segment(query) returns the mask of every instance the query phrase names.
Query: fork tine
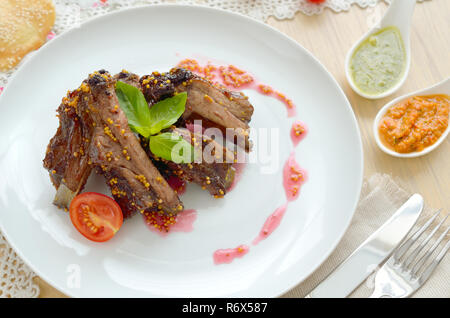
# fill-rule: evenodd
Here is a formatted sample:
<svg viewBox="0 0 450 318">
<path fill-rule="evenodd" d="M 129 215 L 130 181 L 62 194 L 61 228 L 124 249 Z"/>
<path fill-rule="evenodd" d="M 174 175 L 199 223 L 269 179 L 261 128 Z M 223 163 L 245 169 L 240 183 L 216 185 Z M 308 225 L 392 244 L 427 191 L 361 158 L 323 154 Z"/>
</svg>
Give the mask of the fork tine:
<svg viewBox="0 0 450 318">
<path fill-rule="evenodd" d="M 396 263 L 416 241 L 422 234 L 432 223 L 435 219 L 440 213 L 442 209 L 440 209 L 419 229 L 415 232 L 413 236 L 407 240 L 398 248 L 397 249 L 394 254 L 394 259 Z"/>
<path fill-rule="evenodd" d="M 414 250 L 403 263 L 403 268 L 406 270 L 413 262 L 416 258 L 417 256 L 428 243 L 437 231 L 445 221 L 447 219 L 448 215 L 446 215 L 441 221 L 431 232 L 421 243 L 421 244 L 414 249 Z"/>
<path fill-rule="evenodd" d="M 423 284 L 430 276 L 435 269 L 442 260 L 450 248 L 450 240 L 448 240 L 446 244 L 442 249 L 440 252 L 433 261 L 419 278 Z"/>
<path fill-rule="evenodd" d="M 448 227 L 439 237 L 432 246 L 418 261 L 411 270 L 411 276 L 416 277 L 418 272 L 433 253 L 435 250 L 446 236 L 449 231 L 450 231 L 450 227 Z"/>
</svg>

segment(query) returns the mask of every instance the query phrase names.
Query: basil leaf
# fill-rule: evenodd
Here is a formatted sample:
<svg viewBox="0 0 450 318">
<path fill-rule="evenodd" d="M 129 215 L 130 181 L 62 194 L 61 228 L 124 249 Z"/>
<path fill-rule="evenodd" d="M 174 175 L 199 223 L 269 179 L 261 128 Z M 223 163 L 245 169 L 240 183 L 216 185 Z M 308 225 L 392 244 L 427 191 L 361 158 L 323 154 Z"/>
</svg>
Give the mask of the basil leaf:
<svg viewBox="0 0 450 318">
<path fill-rule="evenodd" d="M 183 92 L 169 98 L 167 98 L 157 103 L 150 107 L 150 121 L 151 123 L 150 134 L 153 135 L 158 133 L 162 130 L 169 127 L 175 123 L 181 116 L 184 112 L 187 98 L 187 93 Z"/>
<path fill-rule="evenodd" d="M 116 82 L 116 94 L 119 101 L 120 108 L 122 109 L 127 117 L 130 128 L 135 132 L 147 138 L 151 135 L 151 119 L 149 107 L 142 92 L 137 88 L 133 86 L 120 81 Z"/>
<path fill-rule="evenodd" d="M 194 161 L 194 147 L 188 142 L 180 136 L 169 132 L 164 133 L 150 137 L 149 144 L 151 152 L 155 155 L 164 159 L 172 161 L 176 163 L 190 163 Z"/>
</svg>

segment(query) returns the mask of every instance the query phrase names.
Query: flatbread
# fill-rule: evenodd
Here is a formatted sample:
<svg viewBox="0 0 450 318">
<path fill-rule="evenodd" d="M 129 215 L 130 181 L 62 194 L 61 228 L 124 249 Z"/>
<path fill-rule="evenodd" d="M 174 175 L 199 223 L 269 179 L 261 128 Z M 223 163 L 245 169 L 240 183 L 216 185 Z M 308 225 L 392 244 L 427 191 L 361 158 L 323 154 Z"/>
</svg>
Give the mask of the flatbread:
<svg viewBox="0 0 450 318">
<path fill-rule="evenodd" d="M 5 71 L 9 70 L 18 64 L 26 54 L 37 49 L 45 43 L 47 36 L 54 24 L 55 20 L 55 9 L 52 0 L 0 0 L 0 71 Z"/>
</svg>

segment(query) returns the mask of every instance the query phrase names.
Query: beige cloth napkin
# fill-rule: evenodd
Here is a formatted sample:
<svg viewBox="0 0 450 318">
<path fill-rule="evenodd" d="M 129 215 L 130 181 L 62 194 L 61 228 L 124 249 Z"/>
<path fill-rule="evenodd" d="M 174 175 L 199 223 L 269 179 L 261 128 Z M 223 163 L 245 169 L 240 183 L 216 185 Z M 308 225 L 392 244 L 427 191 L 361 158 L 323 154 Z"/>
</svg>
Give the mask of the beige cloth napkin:
<svg viewBox="0 0 450 318">
<path fill-rule="evenodd" d="M 309 278 L 282 297 L 304 297 L 316 286 L 358 247 L 364 240 L 384 223 L 409 197 L 413 193 L 409 193 L 403 189 L 388 175 L 375 174 L 364 182 L 360 201 L 351 224 L 347 232 L 333 253 Z M 450 298 L 450 255 L 447 255 L 442 261 L 425 285 L 414 294 L 413 297 L 427 297 Z M 371 275 L 368 280 L 355 290 L 349 297 L 367 297 L 371 294 L 372 290 L 374 275 Z M 435 211 L 426 205 L 417 225 L 423 224 L 427 217 Z M 443 225 L 442 230 L 447 228 Z M 447 220 L 446 226 L 450 223 Z M 441 212 L 441 217 L 445 214 Z M 435 238 L 439 235 L 435 233 Z M 450 211 L 442 211 L 447 213 Z"/>
</svg>

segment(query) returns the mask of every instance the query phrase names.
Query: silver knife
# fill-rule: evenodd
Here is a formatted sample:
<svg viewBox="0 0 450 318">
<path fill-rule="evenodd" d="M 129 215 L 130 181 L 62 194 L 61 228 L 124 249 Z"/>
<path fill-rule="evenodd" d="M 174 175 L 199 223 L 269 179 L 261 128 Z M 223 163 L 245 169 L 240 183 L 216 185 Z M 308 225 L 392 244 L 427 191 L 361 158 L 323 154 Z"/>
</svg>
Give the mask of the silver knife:
<svg viewBox="0 0 450 318">
<path fill-rule="evenodd" d="M 376 268 L 380 264 L 390 255 L 408 233 L 416 222 L 423 209 L 423 200 L 422 196 L 418 194 L 414 194 L 405 204 L 400 207 L 392 217 L 375 232 L 361 245 L 323 281 L 306 297 L 309 298 L 343 298 L 347 296 L 367 278 Z"/>
</svg>

